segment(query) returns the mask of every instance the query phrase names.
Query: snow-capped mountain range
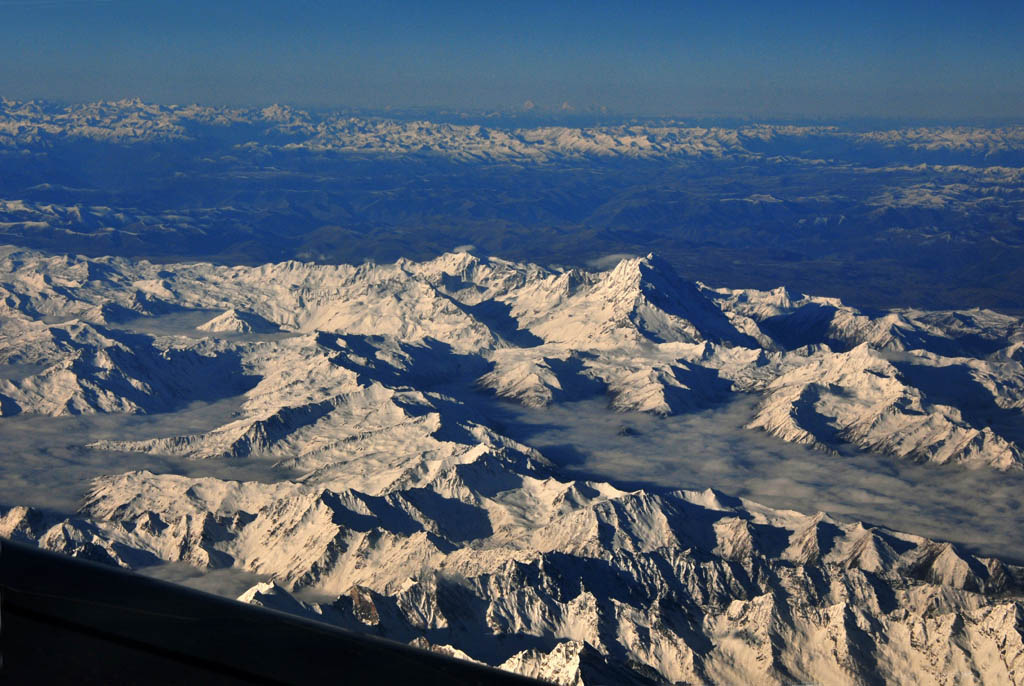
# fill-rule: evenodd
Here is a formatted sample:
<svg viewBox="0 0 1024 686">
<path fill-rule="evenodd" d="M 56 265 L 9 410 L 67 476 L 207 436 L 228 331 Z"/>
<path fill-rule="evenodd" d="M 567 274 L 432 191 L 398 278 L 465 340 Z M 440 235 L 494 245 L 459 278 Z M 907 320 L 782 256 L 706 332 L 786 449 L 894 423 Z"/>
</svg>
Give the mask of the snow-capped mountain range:
<svg viewBox="0 0 1024 686">
<path fill-rule="evenodd" d="M 573 480 L 537 449 L 510 437 L 473 407 L 482 392 L 537 408 L 601 396 L 616 410 L 672 415 L 717 405 L 740 393 L 760 397 L 747 428 L 820 449 L 823 461 L 851 445 L 902 460 L 1017 473 L 1024 465 L 1024 320 L 985 310 L 861 312 L 832 298 L 776 291 L 716 289 L 685 279 L 655 255 L 624 259 L 607 272 L 551 268 L 456 252 L 429 261 L 353 266 L 287 262 L 250 267 L 55 256 L 6 247 L 0 270 L 0 415 L 153 414 L 236 395 L 239 407 L 230 420 L 202 431 L 93 442 L 91 450 L 164 456 L 168 460 L 245 461 L 267 465 L 274 478 L 245 481 L 138 470 L 97 477 L 75 514 L 4 503 L 0 534 L 130 568 L 180 561 L 205 569 L 237 568 L 265 578 L 241 599 L 567 684 L 628 683 L 1024 683 L 1024 569 L 944 543 L 827 515 L 774 509 L 712 490 L 624 490 L 598 480 Z"/>
<path fill-rule="evenodd" d="M 0 99 L 0 148 L 42 147 L 55 140 L 82 139 L 121 144 L 192 141 L 215 132 L 235 131 L 239 148 L 295 148 L 376 155 L 430 154 L 465 161 L 509 161 L 538 163 L 594 157 L 642 158 L 760 156 L 775 141 L 831 139 L 849 146 L 897 148 L 920 152 L 945 152 L 984 156 L 1024 150 L 1024 127 L 1012 126 L 995 128 L 937 126 L 857 132 L 822 125 L 752 124 L 735 128 L 695 125 L 672 120 L 586 126 L 546 125 L 526 127 L 492 126 L 352 115 L 344 112 L 316 113 L 278 104 L 246 109 L 197 105 L 159 105 L 131 99 L 67 105 Z"/>
</svg>

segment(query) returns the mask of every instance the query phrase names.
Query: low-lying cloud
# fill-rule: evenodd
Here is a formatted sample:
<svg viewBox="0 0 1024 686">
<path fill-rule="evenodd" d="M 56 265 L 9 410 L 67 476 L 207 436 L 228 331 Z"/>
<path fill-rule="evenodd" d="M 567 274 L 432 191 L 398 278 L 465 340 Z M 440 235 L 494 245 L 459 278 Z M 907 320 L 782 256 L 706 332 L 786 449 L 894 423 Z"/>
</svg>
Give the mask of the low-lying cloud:
<svg viewBox="0 0 1024 686">
<path fill-rule="evenodd" d="M 892 457 L 845 449 L 837 456 L 784 442 L 763 433 L 742 428 L 752 415 L 757 398 L 743 396 L 723 407 L 680 416 L 663 418 L 633 413 L 611 414 L 605 399 L 589 400 L 534 410 L 509 406 L 506 430 L 544 452 L 576 477 L 611 481 L 621 486 L 702 489 L 709 487 L 775 507 L 807 512 L 820 511 L 964 545 L 973 552 L 1024 562 L 1024 542 L 1018 533 L 1024 528 L 1024 510 L 1021 506 L 1024 475 L 946 466 L 915 464 Z"/>
<path fill-rule="evenodd" d="M 68 417 L 20 416 L 4 418 L 0 423 L 0 443 L 3 447 L 3 457 L 0 461 L 0 506 L 26 505 L 68 514 L 77 511 L 94 477 L 144 469 L 159 473 L 172 473 L 198 477 L 207 476 L 227 479 L 268 481 L 282 478 L 282 473 L 274 473 L 267 461 L 188 460 L 146 454 L 99 451 L 84 447 L 91 442 L 101 440 L 130 440 L 208 431 L 231 420 L 241 404 L 241 398 L 235 397 L 213 403 L 197 403 L 179 412 L 136 416 L 112 415 L 84 415 Z"/>
<path fill-rule="evenodd" d="M 624 259 L 630 259 L 638 256 L 631 253 L 614 253 L 587 261 L 586 265 L 591 268 L 600 271 L 611 269 Z"/>
<path fill-rule="evenodd" d="M 480 394 L 471 402 L 482 421 L 491 421 L 498 430 L 539 449 L 562 466 L 566 477 L 610 481 L 621 487 L 715 489 L 774 507 L 809 512 L 820 511 L 960 544 L 973 552 L 1024 562 L 1024 509 L 1021 505 L 1024 474 L 919 464 L 851 449 L 832 455 L 784 442 L 760 432 L 742 428 L 754 411 L 756 397 L 744 395 L 718 408 L 667 418 L 642 414 L 612 412 L 605 397 L 560 404 L 536 410 Z M 93 477 L 138 469 L 226 479 L 270 481 L 289 477 L 262 460 L 189 460 L 143 454 L 95 451 L 83 445 L 101 439 L 138 439 L 205 431 L 231 420 L 242 399 L 234 398 L 212 403 L 199 403 L 176 413 L 147 416 L 10 417 L 0 422 L 0 441 L 7 459 L 0 460 L 0 505 L 30 505 L 67 513 L 76 511 Z"/>
</svg>

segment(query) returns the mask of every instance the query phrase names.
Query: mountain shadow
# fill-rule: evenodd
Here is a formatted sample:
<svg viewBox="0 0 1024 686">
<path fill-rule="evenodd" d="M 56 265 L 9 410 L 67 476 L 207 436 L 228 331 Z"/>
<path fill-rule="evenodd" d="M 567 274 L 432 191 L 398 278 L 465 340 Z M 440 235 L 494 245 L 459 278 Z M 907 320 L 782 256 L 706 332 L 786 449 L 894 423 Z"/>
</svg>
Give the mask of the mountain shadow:
<svg viewBox="0 0 1024 686">
<path fill-rule="evenodd" d="M 992 393 L 977 381 L 971 373 L 971 368 L 965 364 L 956 364 L 937 367 L 894 361 L 893 365 L 909 384 L 919 389 L 931 403 L 951 406 L 959 409 L 964 420 L 976 429 L 988 428 L 1006 440 L 1024 446 L 1024 416 L 1020 409 L 999 407 Z"/>
</svg>

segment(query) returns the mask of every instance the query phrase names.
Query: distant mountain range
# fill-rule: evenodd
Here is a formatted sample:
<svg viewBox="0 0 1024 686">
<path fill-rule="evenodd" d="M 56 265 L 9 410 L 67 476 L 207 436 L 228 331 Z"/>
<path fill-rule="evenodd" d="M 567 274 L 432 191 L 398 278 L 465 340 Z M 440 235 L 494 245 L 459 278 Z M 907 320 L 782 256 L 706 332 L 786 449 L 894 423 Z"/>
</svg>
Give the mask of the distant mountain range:
<svg viewBox="0 0 1024 686">
<path fill-rule="evenodd" d="M 713 285 L 768 289 L 781 284 L 803 292 L 834 295 L 862 308 L 922 307 L 932 309 L 983 307 L 1024 315 L 1020 292 L 1024 277 L 1024 127 L 942 127 L 867 130 L 821 125 L 750 124 L 719 126 L 671 120 L 634 120 L 581 125 L 557 120 L 469 124 L 400 115 L 388 118 L 341 112 L 312 112 L 279 105 L 251 109 L 154 105 L 135 100 L 68 105 L 1 100 L 0 111 L 0 241 L 48 251 L 127 256 L 165 261 L 202 259 L 248 265 L 292 259 L 329 263 L 433 258 L 461 245 L 537 264 L 588 267 L 612 255 L 643 255 L 653 250 L 680 270 Z"/>
<path fill-rule="evenodd" d="M 872 131 L 853 131 L 825 125 L 752 124 L 736 128 L 689 124 L 681 121 L 651 119 L 586 127 L 559 125 L 510 128 L 430 121 L 392 118 L 355 116 L 349 113 L 311 112 L 280 104 L 248 109 L 191 105 L 155 105 L 137 99 L 69 105 L 5 100 L 0 100 L 0 146 L 11 148 L 29 147 L 63 139 L 83 139 L 124 144 L 230 138 L 241 148 L 276 147 L 386 155 L 431 154 L 466 161 L 510 161 L 544 163 L 583 157 L 620 157 L 635 158 L 761 156 L 782 153 L 782 148 L 802 140 L 807 148 L 828 141 L 840 158 L 860 149 L 862 155 L 885 148 L 890 158 L 899 160 L 904 155 L 954 153 L 990 160 L 1024 154 L 1024 125 L 997 128 L 938 126 Z"/>
</svg>

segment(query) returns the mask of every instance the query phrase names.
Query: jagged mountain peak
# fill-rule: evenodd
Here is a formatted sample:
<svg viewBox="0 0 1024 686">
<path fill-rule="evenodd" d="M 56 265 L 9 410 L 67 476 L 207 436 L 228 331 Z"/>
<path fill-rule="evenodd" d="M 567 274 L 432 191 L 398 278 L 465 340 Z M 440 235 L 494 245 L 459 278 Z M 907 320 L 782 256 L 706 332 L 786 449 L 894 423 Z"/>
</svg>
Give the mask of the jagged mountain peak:
<svg viewBox="0 0 1024 686">
<path fill-rule="evenodd" d="M 644 256 L 629 257 L 621 259 L 612 269 L 608 270 L 608 281 L 626 286 L 639 286 L 646 280 L 670 279 L 676 281 L 683 281 L 670 263 L 655 253 L 651 252 Z"/>
<path fill-rule="evenodd" d="M 651 252 L 647 256 L 624 259 L 605 275 L 602 285 L 609 297 L 635 298 L 640 297 L 648 298 L 658 304 L 665 304 L 672 302 L 682 303 L 691 300 L 702 300 L 703 296 L 692 282 L 685 281 L 676 271 L 670 263 Z"/>
<path fill-rule="evenodd" d="M 756 343 L 751 337 L 737 330 L 717 305 L 699 289 L 696 283 L 683 279 L 669 262 L 652 253 L 644 257 L 624 259 L 613 269 L 605 274 L 593 292 L 593 296 L 610 304 L 616 317 L 632 322 L 641 335 L 656 342 L 668 342 L 673 341 L 697 343 L 707 340 L 755 347 Z"/>
<path fill-rule="evenodd" d="M 215 317 L 207 322 L 196 327 L 200 331 L 227 333 L 275 333 L 280 331 L 279 327 L 255 313 L 237 310 L 232 308 Z"/>
<path fill-rule="evenodd" d="M 433 267 L 450 274 L 455 275 L 463 274 L 468 270 L 480 264 L 486 264 L 489 260 L 478 256 L 467 250 L 460 250 L 447 252 L 430 261 L 422 264 Z"/>
</svg>

